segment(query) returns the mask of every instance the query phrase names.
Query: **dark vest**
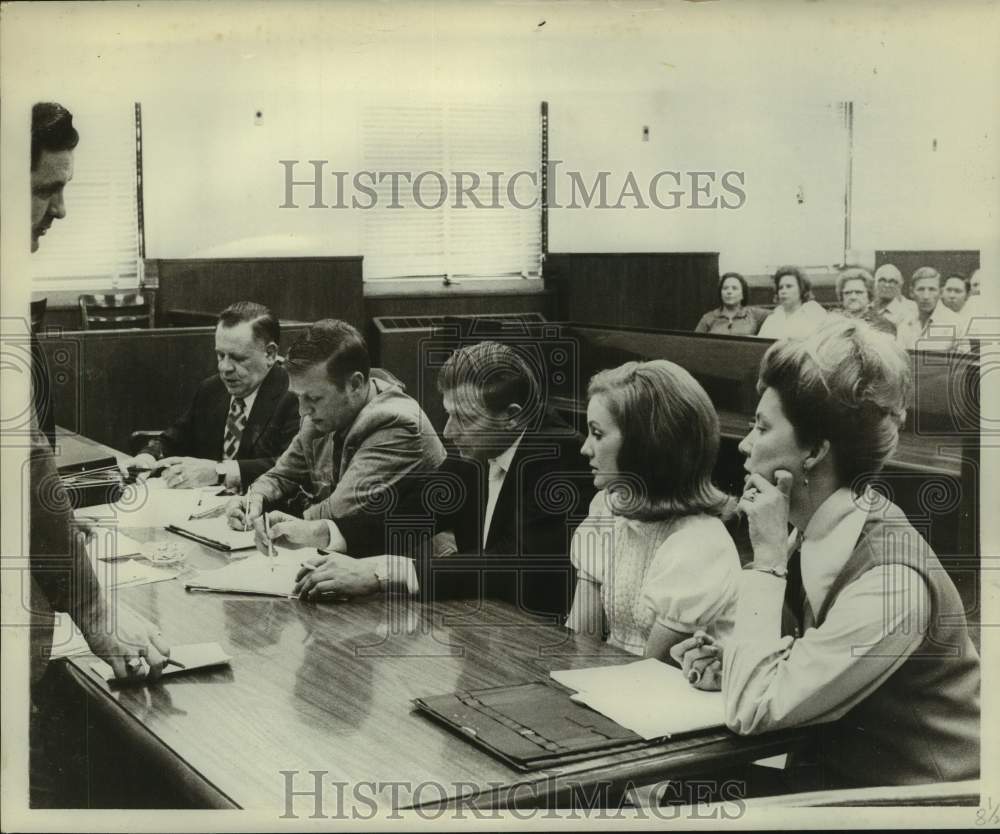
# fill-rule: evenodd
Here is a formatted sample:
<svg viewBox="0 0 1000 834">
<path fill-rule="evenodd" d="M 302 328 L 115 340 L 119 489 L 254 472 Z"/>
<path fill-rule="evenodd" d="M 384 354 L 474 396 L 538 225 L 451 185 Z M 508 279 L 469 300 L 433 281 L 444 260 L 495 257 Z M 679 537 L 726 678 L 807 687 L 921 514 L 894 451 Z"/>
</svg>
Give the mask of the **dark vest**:
<svg viewBox="0 0 1000 834">
<path fill-rule="evenodd" d="M 961 600 L 953 583 L 931 549 L 898 508 L 891 504 L 885 512 L 872 513 L 864 526 L 854 552 L 832 586 L 814 624 L 821 626 L 840 593 L 869 569 L 884 564 L 902 564 L 914 570 L 923 578 L 929 593 L 930 607 L 927 631 L 915 652 L 875 691 L 837 721 L 816 726 L 815 748 L 806 755 L 820 766 L 825 787 L 925 784 L 978 778 L 980 770 L 980 678 L 979 657 L 970 638 Z"/>
</svg>

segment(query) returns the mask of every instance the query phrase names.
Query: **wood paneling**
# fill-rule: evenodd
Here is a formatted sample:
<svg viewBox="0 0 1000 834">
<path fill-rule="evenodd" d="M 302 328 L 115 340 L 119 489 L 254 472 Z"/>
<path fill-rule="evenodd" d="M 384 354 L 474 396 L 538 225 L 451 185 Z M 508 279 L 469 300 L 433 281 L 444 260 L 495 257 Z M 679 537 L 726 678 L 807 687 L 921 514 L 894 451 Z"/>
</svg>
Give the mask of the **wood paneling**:
<svg viewBox="0 0 1000 834">
<path fill-rule="evenodd" d="M 920 267 L 929 266 L 939 270 L 943 279 L 952 273 L 958 273 L 967 278 L 980 266 L 980 252 L 976 250 L 877 250 L 875 254 L 876 268 L 888 262 L 898 267 L 904 278 L 904 293 L 909 291 L 912 274 Z"/>
<path fill-rule="evenodd" d="M 545 280 L 556 292 L 555 316 L 557 320 L 692 331 L 703 313 L 717 305 L 718 252 L 699 253 L 636 253 L 632 254 L 564 253 L 548 254 L 545 263 Z"/>
<path fill-rule="evenodd" d="M 170 310 L 175 309 L 205 313 L 217 313 L 236 300 L 251 300 L 267 305 L 283 320 L 314 321 L 321 318 L 341 318 L 364 331 L 365 323 L 361 256 L 347 257 L 195 259 L 161 259 L 148 261 L 147 275 L 158 278 L 157 310 L 158 321 L 167 323 Z"/>
</svg>

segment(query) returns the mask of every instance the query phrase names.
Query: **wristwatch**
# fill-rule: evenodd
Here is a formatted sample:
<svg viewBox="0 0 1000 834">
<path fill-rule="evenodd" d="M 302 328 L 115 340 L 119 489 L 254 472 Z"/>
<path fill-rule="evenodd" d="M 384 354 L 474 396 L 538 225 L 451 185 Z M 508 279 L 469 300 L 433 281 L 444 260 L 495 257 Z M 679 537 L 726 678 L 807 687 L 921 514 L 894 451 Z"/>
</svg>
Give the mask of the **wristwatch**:
<svg viewBox="0 0 1000 834">
<path fill-rule="evenodd" d="M 221 462 L 215 464 L 215 470 L 217 477 L 216 485 L 220 485 L 224 484 L 226 475 L 226 465 Z"/>
<path fill-rule="evenodd" d="M 755 562 L 750 562 L 743 568 L 747 570 L 755 570 L 771 574 L 781 579 L 787 579 L 788 575 L 787 567 L 783 566 L 779 567 L 771 565 L 759 564 Z"/>
</svg>

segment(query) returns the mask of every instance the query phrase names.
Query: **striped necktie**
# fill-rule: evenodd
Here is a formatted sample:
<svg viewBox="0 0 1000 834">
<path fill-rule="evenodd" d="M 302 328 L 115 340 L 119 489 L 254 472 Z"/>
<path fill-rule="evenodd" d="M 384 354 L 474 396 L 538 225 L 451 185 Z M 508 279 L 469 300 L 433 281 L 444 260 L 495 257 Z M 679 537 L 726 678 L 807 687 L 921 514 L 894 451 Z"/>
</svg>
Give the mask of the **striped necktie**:
<svg viewBox="0 0 1000 834">
<path fill-rule="evenodd" d="M 245 403 L 242 398 L 234 397 L 226 421 L 224 440 L 223 460 L 231 460 L 235 458 L 240 446 L 246 422 Z"/>
</svg>

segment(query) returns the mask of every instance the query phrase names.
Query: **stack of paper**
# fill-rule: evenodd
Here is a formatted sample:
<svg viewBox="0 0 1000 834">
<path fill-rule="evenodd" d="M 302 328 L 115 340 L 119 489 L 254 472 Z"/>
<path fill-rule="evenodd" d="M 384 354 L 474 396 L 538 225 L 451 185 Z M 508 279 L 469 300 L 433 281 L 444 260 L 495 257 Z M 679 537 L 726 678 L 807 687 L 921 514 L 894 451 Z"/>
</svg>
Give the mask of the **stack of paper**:
<svg viewBox="0 0 1000 834">
<path fill-rule="evenodd" d="M 102 562 L 95 568 L 102 586 L 106 589 L 114 588 L 133 587 L 173 579 L 177 576 L 177 572 L 164 567 L 156 567 L 145 562 L 130 560 Z"/>
<path fill-rule="evenodd" d="M 236 562 L 219 569 L 201 572 L 186 581 L 185 586 L 188 590 L 252 594 L 283 597 L 292 597 L 296 574 L 299 570 L 303 550 L 295 557 L 289 558 L 292 552 L 277 548 L 279 555 L 276 559 L 256 552 L 244 561 Z"/>
<path fill-rule="evenodd" d="M 92 560 L 111 561 L 117 559 L 125 559 L 143 555 L 145 546 L 118 530 L 107 527 L 96 527 L 93 531 L 93 536 L 87 541 L 87 550 Z"/>
<path fill-rule="evenodd" d="M 168 524 L 188 520 L 191 515 L 198 512 L 204 494 L 199 490 L 168 489 L 160 479 L 150 479 L 144 482 L 128 486 L 120 500 L 113 504 L 95 505 L 87 508 L 79 515 L 99 519 L 113 519 L 119 527 L 137 528 L 163 527 Z"/>
<path fill-rule="evenodd" d="M 578 692 L 572 698 L 590 707 L 648 740 L 725 725 L 722 692 L 707 692 L 693 688 L 677 668 L 650 658 L 628 664 L 552 672 L 551 677 L 561 684 Z"/>
</svg>

